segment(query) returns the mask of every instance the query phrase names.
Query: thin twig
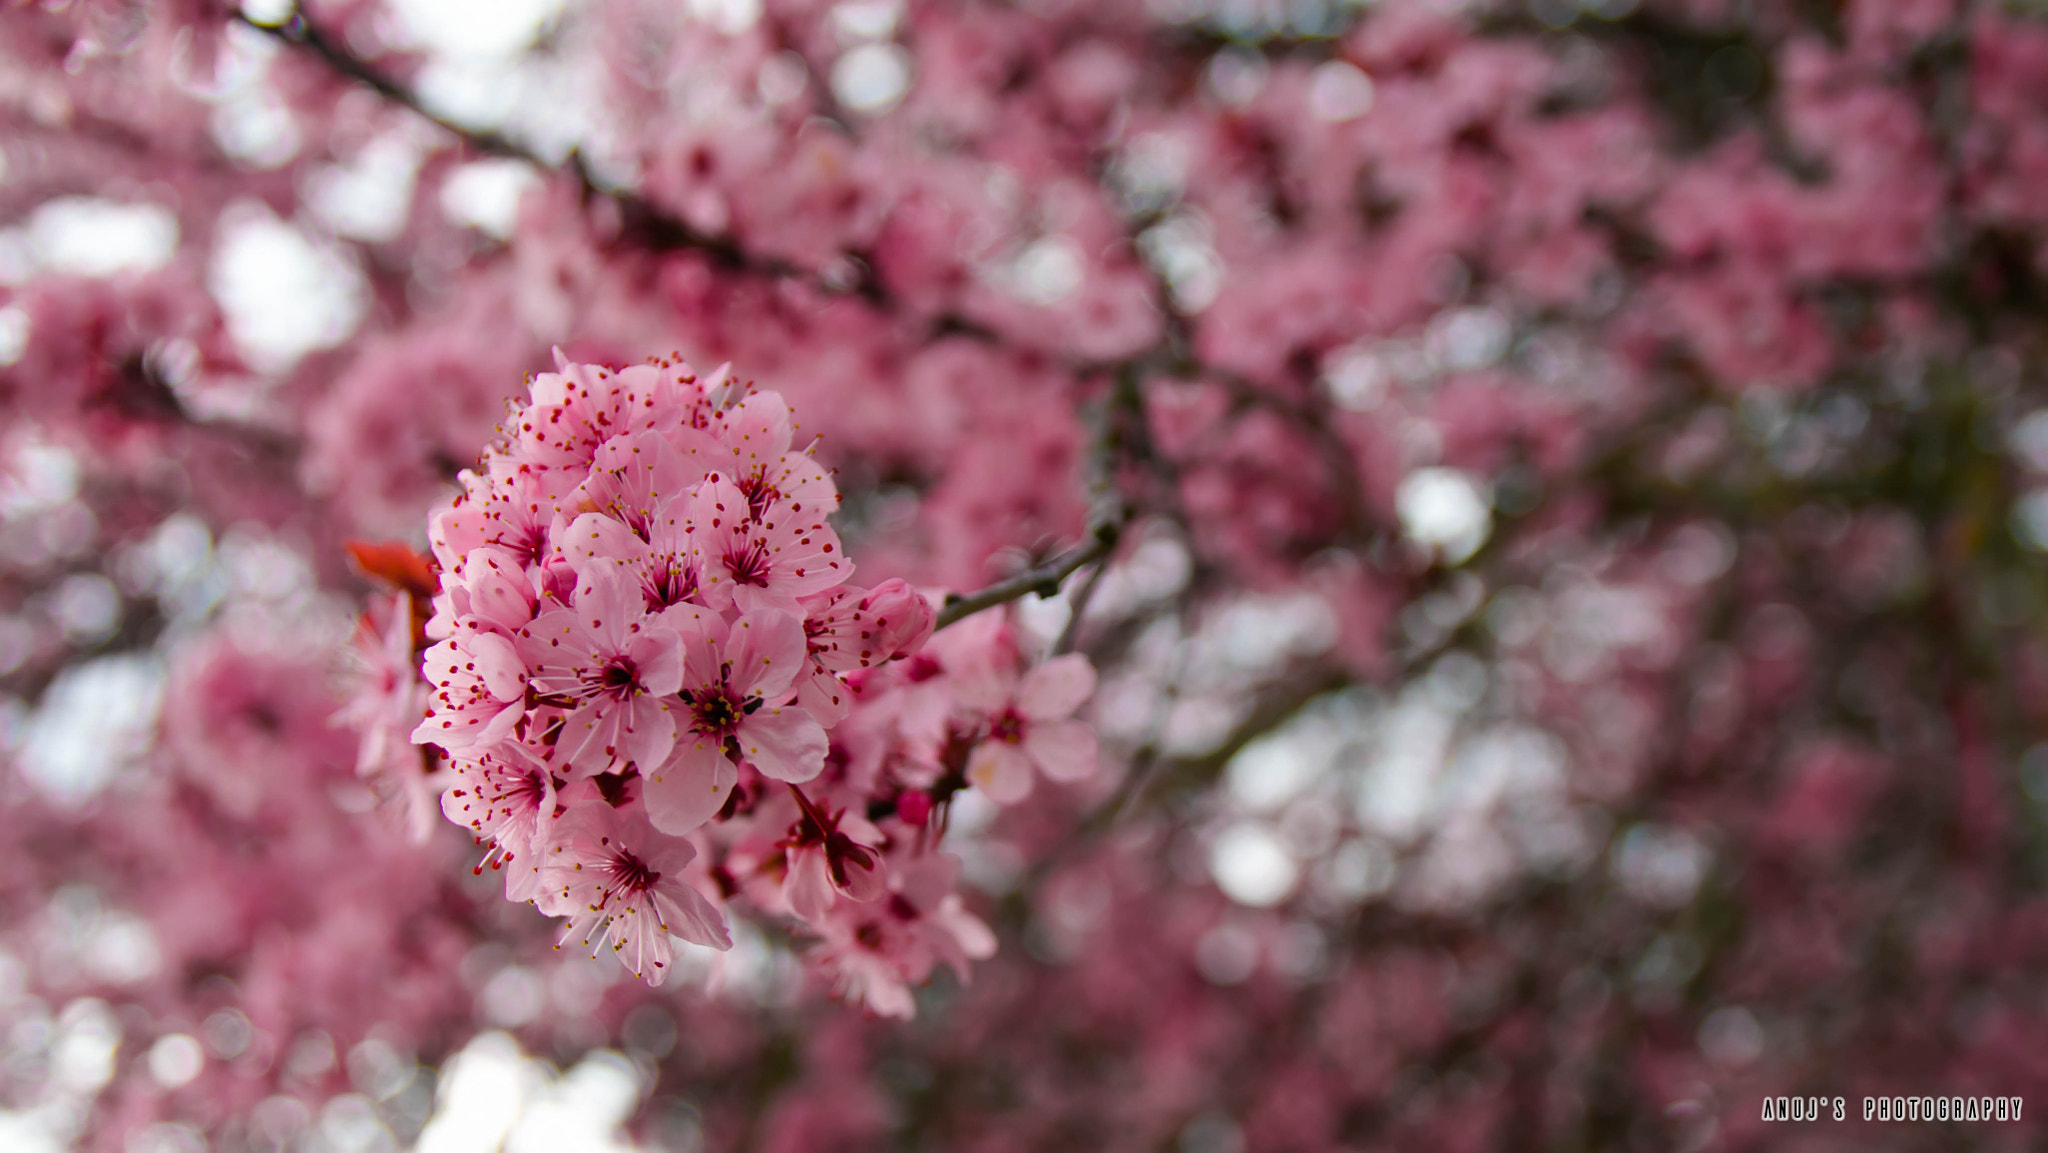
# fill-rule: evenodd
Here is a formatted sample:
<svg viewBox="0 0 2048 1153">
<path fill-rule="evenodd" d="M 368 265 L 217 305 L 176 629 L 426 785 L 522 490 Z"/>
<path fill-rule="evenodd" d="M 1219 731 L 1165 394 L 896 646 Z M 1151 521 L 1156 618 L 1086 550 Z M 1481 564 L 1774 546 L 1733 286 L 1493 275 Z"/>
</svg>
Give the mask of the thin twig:
<svg viewBox="0 0 2048 1153">
<path fill-rule="evenodd" d="M 1057 595 L 1061 582 L 1083 566 L 1106 557 L 1114 548 L 1121 534 L 1121 523 L 1105 522 L 1096 525 L 1088 540 L 1042 564 L 968 594 L 949 594 L 937 615 L 936 628 L 944 628 L 968 616 L 1012 601 L 1034 592 L 1043 597 Z"/>
<path fill-rule="evenodd" d="M 555 167 L 527 146 L 499 132 L 460 124 L 429 109 L 417 95 L 361 58 L 326 33 L 295 7 L 293 13 L 279 24 L 254 20 L 245 11 L 236 10 L 229 18 L 285 44 L 309 52 L 342 76 L 368 87 L 386 100 L 401 106 L 463 140 L 471 148 L 490 155 L 521 160 L 541 168 Z"/>
<path fill-rule="evenodd" d="M 1095 564 L 1089 576 L 1073 599 L 1069 618 L 1052 648 L 1052 655 L 1064 654 L 1073 648 L 1087 608 L 1100 585 L 1107 570 L 1107 561 Z"/>
<path fill-rule="evenodd" d="M 948 595 L 937 616 L 936 628 L 942 629 L 966 617 L 1035 592 L 1041 597 L 1057 596 L 1061 584 L 1084 565 L 1108 560 L 1134 512 L 1118 484 L 1118 471 L 1125 457 L 1149 453 L 1140 380 L 1145 368 L 1140 360 L 1132 360 L 1113 367 L 1114 381 L 1108 394 L 1091 406 L 1090 422 L 1096 430 L 1086 464 L 1092 508 L 1086 540 L 1042 563 L 975 592 Z M 1082 604 L 1076 605 L 1074 620 L 1078 618 Z"/>
</svg>

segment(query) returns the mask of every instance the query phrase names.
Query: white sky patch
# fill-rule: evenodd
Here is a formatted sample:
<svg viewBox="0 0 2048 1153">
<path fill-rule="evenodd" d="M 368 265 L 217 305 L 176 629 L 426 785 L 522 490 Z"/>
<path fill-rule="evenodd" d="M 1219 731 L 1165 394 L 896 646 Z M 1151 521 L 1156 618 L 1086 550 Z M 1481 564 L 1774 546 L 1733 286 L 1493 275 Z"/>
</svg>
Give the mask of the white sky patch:
<svg viewBox="0 0 2048 1153">
<path fill-rule="evenodd" d="M 453 222 L 478 229 L 501 240 L 509 239 L 516 227 L 521 198 L 539 179 L 530 165 L 514 160 L 488 160 L 465 165 L 453 172 L 442 186 L 440 200 L 442 212 Z"/>
<path fill-rule="evenodd" d="M 1507 317 L 1497 309 L 1483 307 L 1457 309 L 1440 315 L 1432 323 L 1425 339 L 1426 349 L 1443 368 L 1453 371 L 1474 371 L 1492 366 L 1505 357 L 1511 343 L 1512 329 Z"/>
<path fill-rule="evenodd" d="M 901 0 L 844 0 L 832 7 L 830 19 L 834 32 L 845 42 L 885 39 L 893 34 L 902 15 L 903 5 Z"/>
<path fill-rule="evenodd" d="M 59 445 L 30 442 L 16 446 L 13 460 L 0 470 L 0 518 L 14 519 L 48 511 L 68 503 L 76 496 L 80 480 L 80 465 L 75 453 Z"/>
<path fill-rule="evenodd" d="M 361 272 L 342 252 L 260 209 L 232 208 L 210 274 L 210 286 L 226 315 L 231 333 L 255 368 L 281 373 L 309 351 L 336 345 L 353 331 L 364 313 L 367 291 Z"/>
<path fill-rule="evenodd" d="M 1371 77 L 1347 61 L 1333 60 L 1318 66 L 1310 78 L 1309 107 L 1312 115 L 1323 121 L 1340 122 L 1358 118 L 1370 111 L 1375 100 L 1375 89 Z"/>
<path fill-rule="evenodd" d="M 307 201 L 320 220 L 339 235 L 374 243 L 395 239 L 404 229 L 410 213 L 417 170 L 422 158 L 420 143 L 396 133 L 384 135 L 361 148 L 348 164 L 328 166 L 315 174 L 307 191 Z"/>
<path fill-rule="evenodd" d="M 274 27 L 280 25 L 290 17 L 297 5 L 292 0 L 242 0 L 240 11 L 253 22 L 262 25 Z"/>
<path fill-rule="evenodd" d="M 1250 811 L 1274 812 L 1333 776 L 1340 759 L 1371 733 L 1371 705 L 1358 694 L 1349 693 L 1317 700 L 1283 726 L 1245 745 L 1227 765 L 1223 782 L 1233 799 Z"/>
<path fill-rule="evenodd" d="M 761 15 L 761 0 L 689 0 L 689 8 L 692 15 L 708 23 L 725 35 L 736 36 L 753 27 Z"/>
<path fill-rule="evenodd" d="M 1025 248 L 1018 256 L 1011 271 L 1011 282 L 1017 295 L 1034 304 L 1043 306 L 1055 304 L 1082 286 L 1085 272 L 1085 258 L 1078 244 L 1066 236 L 1049 236 L 1040 239 Z"/>
<path fill-rule="evenodd" d="M 31 329 L 31 322 L 26 312 L 16 306 L 0 307 L 0 367 L 10 366 L 18 362 L 27 350 Z"/>
<path fill-rule="evenodd" d="M 225 28 L 224 47 L 215 71 L 215 86 L 210 95 L 215 104 L 210 126 L 216 142 L 225 153 L 243 163 L 259 169 L 278 167 L 296 155 L 302 139 L 288 106 L 266 82 L 270 63 L 279 49 L 278 42 L 258 30 L 231 23 Z"/>
<path fill-rule="evenodd" d="M 1403 479 L 1396 495 L 1397 511 L 1406 534 L 1419 545 L 1441 550 L 1447 563 L 1456 564 L 1468 559 L 1484 543 L 1491 531 L 1490 499 L 1478 483 L 1463 472 L 1449 468 L 1434 467 L 1415 470 Z"/>
<path fill-rule="evenodd" d="M 2015 536 L 2022 544 L 2040 551 L 2048 551 L 2048 489 L 2039 489 L 2028 493 L 2015 502 L 2012 513 L 2012 529 Z"/>
<path fill-rule="evenodd" d="M 456 57 L 508 57 L 526 51 L 560 15 L 564 6 L 562 0 L 395 0 L 392 4 L 403 30 L 415 45 L 436 53 Z"/>
<path fill-rule="evenodd" d="M 1207 307 L 1220 292 L 1225 270 L 1221 259 L 1213 247 L 1208 222 L 1196 214 L 1182 211 L 1146 231 L 1138 237 L 1138 247 L 1149 263 L 1165 280 L 1177 306 L 1186 313 L 1198 313 Z"/>
<path fill-rule="evenodd" d="M 40 269 L 66 275 L 96 277 L 161 268 L 175 253 L 179 232 L 175 216 L 164 206 L 79 196 L 53 199 L 40 205 L 26 222 L 26 234 L 30 252 Z"/>
<path fill-rule="evenodd" d="M 877 115 L 894 106 L 907 93 L 911 78 L 911 61 L 908 52 L 894 43 L 869 43 L 853 48 L 835 62 L 831 71 L 830 83 L 837 100 L 852 111 Z"/>
<path fill-rule="evenodd" d="M 2028 467 L 2037 471 L 2048 471 L 2048 409 L 2034 411 L 2016 423 L 2008 433 L 2008 444 L 2015 456 Z"/>
<path fill-rule="evenodd" d="M 1689 901 L 1712 865 L 1712 851 L 1698 837 L 1683 829 L 1641 823 L 1629 829 L 1613 846 L 1610 863 L 1615 876 L 1633 895 L 1650 904 L 1676 909 Z"/>
<path fill-rule="evenodd" d="M 415 1153 L 551 1153 L 558 1150 L 629 1153 L 636 1148 L 617 1132 L 636 1105 L 643 1086 L 629 1059 L 608 1050 L 593 1050 L 568 1072 L 559 1076 L 546 1064 L 528 1056 L 512 1036 L 493 1031 L 474 1038 L 444 1066 L 435 1114 L 420 1134 Z"/>
<path fill-rule="evenodd" d="M 151 740 L 162 693 L 163 671 L 153 659 L 137 656 L 112 656 L 70 667 L 54 681 L 29 721 L 19 760 L 23 776 L 52 802 L 65 807 L 79 804 L 103 788 L 119 770 L 145 750 Z"/>
<path fill-rule="evenodd" d="M 1255 99 L 1264 87 L 1270 70 L 1263 56 L 1249 47 L 1234 46 L 1220 51 L 1212 58 L 1205 72 L 1205 82 L 1211 96 L 1222 104 L 1233 107 L 1243 107 Z"/>
<path fill-rule="evenodd" d="M 1240 822 L 1224 830 L 1211 846 L 1210 869 L 1220 889 L 1233 900 L 1249 906 L 1264 907 L 1279 903 L 1293 891 L 1299 876 L 1299 867 L 1278 836 L 1261 824 L 1254 822 Z"/>
<path fill-rule="evenodd" d="M 152 1077 L 165 1088 L 177 1088 L 195 1079 L 203 1069 L 205 1058 L 203 1050 L 197 1039 L 188 1034 L 174 1033 L 159 1038 L 151 1047 L 147 1056 L 147 1066 Z"/>
<path fill-rule="evenodd" d="M 1264 671 L 1284 662 L 1290 655 L 1310 655 L 1328 650 L 1334 633 L 1334 617 L 1327 602 L 1312 593 L 1247 597 L 1236 598 L 1207 621 L 1196 640 L 1195 664 L 1214 668 L 1224 679 L 1234 681 L 1238 673 Z"/>
<path fill-rule="evenodd" d="M 1449 756 L 1456 729 L 1456 716 L 1443 710 L 1418 689 L 1410 689 L 1386 716 L 1379 753 L 1359 783 L 1355 812 L 1362 826 L 1400 841 L 1410 839 L 1424 831 L 1438 808 L 1437 783 Z"/>
</svg>

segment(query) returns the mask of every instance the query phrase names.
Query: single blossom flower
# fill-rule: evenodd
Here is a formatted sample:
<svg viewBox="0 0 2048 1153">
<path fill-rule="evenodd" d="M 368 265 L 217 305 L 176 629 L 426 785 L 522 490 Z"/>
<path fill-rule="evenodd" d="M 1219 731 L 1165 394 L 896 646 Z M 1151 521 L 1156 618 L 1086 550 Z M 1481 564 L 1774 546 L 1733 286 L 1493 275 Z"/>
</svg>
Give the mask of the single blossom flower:
<svg viewBox="0 0 2048 1153">
<path fill-rule="evenodd" d="M 842 558 L 836 533 L 823 521 L 828 509 L 798 511 L 786 503 L 773 504 L 756 519 L 742 490 L 723 474 L 714 474 L 697 488 L 688 522 L 697 551 L 702 600 L 709 607 L 721 611 L 736 605 L 741 612 L 772 608 L 800 617 L 799 600 L 837 585 L 852 575 L 853 565 Z"/>
<path fill-rule="evenodd" d="M 520 632 L 520 651 L 530 668 L 530 685 L 542 702 L 564 709 L 556 761 L 583 773 L 606 772 L 629 762 L 642 766 L 662 764 L 677 738 L 671 698 L 681 684 L 683 671 L 682 637 L 662 617 L 647 615 L 641 595 L 621 573 L 591 570 L 579 582 L 572 607 L 546 611 Z"/>
<path fill-rule="evenodd" d="M 658 986 L 671 959 L 670 934 L 719 950 L 732 946 L 724 915 L 682 877 L 697 853 L 689 841 L 657 833 L 642 817 L 616 809 L 600 797 L 585 795 L 556 821 L 540 874 L 543 911 L 570 917 L 561 943 L 576 941 L 597 951 L 609 946 L 630 972 Z"/>
<path fill-rule="evenodd" d="M 387 620 L 382 631 L 372 629 L 365 618 L 351 652 L 356 662 L 355 689 L 348 704 L 334 719 L 361 735 L 355 771 L 394 803 L 411 839 L 423 842 L 431 833 L 432 792 L 423 752 L 408 737 L 425 708 L 427 694 L 415 648 L 414 597 L 406 591 L 387 599 Z"/>
<path fill-rule="evenodd" d="M 477 756 L 456 759 L 451 766 L 453 783 L 441 796 L 442 811 L 449 821 L 470 829 L 487 853 L 474 870 L 479 874 L 487 867 L 505 872 L 507 900 L 534 901 L 541 893 L 539 866 L 556 806 L 556 788 L 547 764 L 526 745 L 514 741 Z"/>
<path fill-rule="evenodd" d="M 512 640 L 495 633 L 464 629 L 428 649 L 423 660 L 429 687 L 427 716 L 411 732 L 413 743 L 433 743 L 452 753 L 472 749 L 487 749 L 511 737 L 526 710 L 527 668 Z"/>
<path fill-rule="evenodd" d="M 916 651 L 930 635 L 936 618 L 929 602 L 901 579 L 890 579 L 871 591 L 844 585 L 803 600 L 807 658 L 806 672 L 798 681 L 799 701 L 823 723 L 833 724 L 847 716 L 853 692 L 842 674 L 898 659 Z"/>
<path fill-rule="evenodd" d="M 1092 728 L 1070 718 L 1094 690 L 1095 672 L 1084 656 L 1071 653 L 1042 663 L 1025 674 L 1008 692 L 986 681 L 964 687 L 961 696 L 988 711 L 988 729 L 968 760 L 967 778 L 999 803 L 1012 804 L 1031 794 L 1035 768 L 1053 780 L 1070 782 L 1084 779 L 1094 772 L 1098 747 Z"/>
<path fill-rule="evenodd" d="M 683 604 L 661 615 L 677 626 L 686 658 L 679 691 L 681 732 L 674 757 L 656 771 L 645 773 L 645 803 L 657 828 L 682 833 L 705 819 L 699 816 L 708 794 L 723 795 L 733 772 L 730 759 L 743 759 L 769 778 L 798 782 L 814 778 L 823 766 L 828 741 L 818 721 L 791 700 L 793 682 L 802 668 L 805 649 L 801 626 L 793 616 L 773 610 L 752 611 L 729 623 L 710 611 Z"/>
<path fill-rule="evenodd" d="M 735 405 L 717 412 L 707 431 L 709 435 L 691 443 L 701 470 L 729 476 L 747 500 L 751 515 L 760 520 L 779 505 L 787 516 L 820 518 L 835 509 L 840 497 L 830 476 L 808 451 L 790 452 L 795 431 L 791 412 L 781 396 L 773 391 L 750 392 Z"/>
</svg>

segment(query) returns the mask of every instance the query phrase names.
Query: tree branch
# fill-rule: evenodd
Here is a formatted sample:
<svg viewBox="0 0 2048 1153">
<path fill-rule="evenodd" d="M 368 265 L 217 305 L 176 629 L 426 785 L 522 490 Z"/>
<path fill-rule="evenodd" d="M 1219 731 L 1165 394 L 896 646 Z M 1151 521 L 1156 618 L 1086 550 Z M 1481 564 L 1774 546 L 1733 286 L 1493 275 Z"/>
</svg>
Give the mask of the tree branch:
<svg viewBox="0 0 2048 1153">
<path fill-rule="evenodd" d="M 944 628 L 966 617 L 1020 598 L 1033 591 L 1043 598 L 1056 595 L 1062 582 L 1083 566 L 1106 557 L 1114 548 L 1121 534 L 1121 523 L 1105 523 L 1095 525 L 1088 541 L 1055 557 L 1051 560 L 969 594 L 949 594 L 937 615 L 936 628 Z"/>
</svg>

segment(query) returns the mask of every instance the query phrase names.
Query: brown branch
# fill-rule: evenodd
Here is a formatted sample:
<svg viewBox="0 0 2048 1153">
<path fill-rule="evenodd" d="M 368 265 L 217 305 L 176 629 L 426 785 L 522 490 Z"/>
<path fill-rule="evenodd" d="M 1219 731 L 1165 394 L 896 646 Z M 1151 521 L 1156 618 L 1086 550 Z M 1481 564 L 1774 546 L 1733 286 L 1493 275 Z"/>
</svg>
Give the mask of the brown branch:
<svg viewBox="0 0 2048 1153">
<path fill-rule="evenodd" d="M 949 594 L 937 615 L 936 628 L 944 628 L 966 617 L 1020 598 L 1035 591 L 1041 598 L 1057 595 L 1061 582 L 1085 565 L 1105 558 L 1115 547 L 1121 534 L 1121 522 L 1104 522 L 1095 526 L 1086 542 L 1062 553 L 1050 560 L 969 594 Z"/>
</svg>

